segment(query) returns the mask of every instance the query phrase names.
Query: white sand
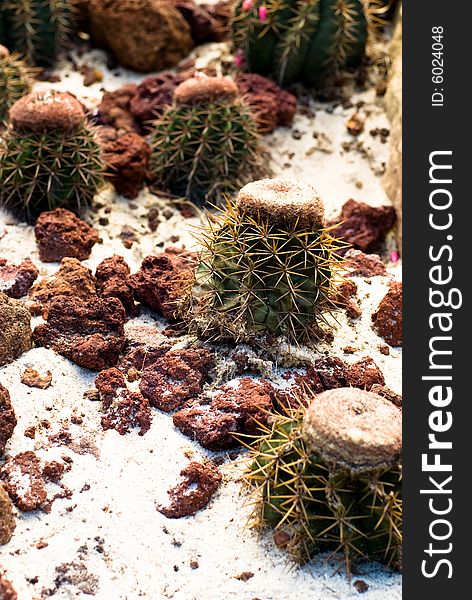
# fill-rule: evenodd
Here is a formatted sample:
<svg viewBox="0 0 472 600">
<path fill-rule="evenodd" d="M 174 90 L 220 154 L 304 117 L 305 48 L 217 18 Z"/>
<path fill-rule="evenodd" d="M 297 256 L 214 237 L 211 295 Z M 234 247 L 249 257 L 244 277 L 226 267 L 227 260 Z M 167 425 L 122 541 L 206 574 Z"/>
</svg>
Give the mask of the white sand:
<svg viewBox="0 0 472 600">
<path fill-rule="evenodd" d="M 175 483 L 181 468 L 191 460 L 212 455 L 180 434 L 173 426 L 171 417 L 154 409 L 151 430 L 142 438 L 135 431 L 125 436 L 101 429 L 99 403 L 83 399 L 83 392 L 93 387 L 94 374 L 45 349 L 35 348 L 7 367 L 0 368 L 0 380 L 10 391 L 19 424 L 7 447 L 7 456 L 31 449 L 49 460 L 69 456 L 74 462 L 62 482 L 74 492 L 70 500 L 56 500 L 49 515 L 39 511 L 28 514 L 18 512 L 16 530 L 10 543 L 0 548 L 0 561 L 13 582 L 20 600 L 86 598 L 93 593 L 98 600 L 126 600 L 172 598 L 183 600 L 222 600 L 226 598 L 273 600 L 319 600 L 356 598 L 359 592 L 347 581 L 340 561 L 322 557 L 301 568 L 291 568 L 284 553 L 276 548 L 268 535 L 261 537 L 244 527 L 249 510 L 238 482 L 239 470 L 228 460 L 223 468 L 224 483 L 209 506 L 192 517 L 171 521 L 155 510 L 155 503 L 166 501 L 166 490 Z M 360 114 L 368 113 L 364 132 L 360 137 L 368 151 L 368 158 L 357 152 L 344 153 L 340 143 L 354 139 L 346 132 L 345 123 L 354 110 L 338 108 L 331 115 L 320 105 L 311 105 L 316 117 L 297 115 L 292 129 L 279 129 L 264 141 L 272 149 L 274 172 L 313 183 L 325 200 L 329 216 L 337 214 L 342 204 L 351 197 L 375 205 L 388 203 L 379 178 L 389 147 L 368 134 L 373 127 L 389 127 L 380 102 L 371 91 L 353 98 L 367 102 Z M 145 190 L 134 203 L 134 209 L 110 190 L 103 193 L 103 204 L 112 206 L 112 213 L 89 214 L 104 242 L 94 247 L 91 258 L 84 263 L 93 269 L 104 257 L 121 253 L 135 272 L 143 257 L 170 245 L 193 244 L 189 227 L 199 219 L 183 220 L 177 211 L 150 234 L 145 217 L 151 205 L 168 206 Z M 370 328 L 370 316 L 387 290 L 388 278 L 357 279 L 363 316 L 352 324 L 342 314 L 333 345 L 320 347 L 313 357 L 328 353 L 352 361 L 370 355 L 385 374 L 387 386 L 401 392 L 401 350 L 391 350 L 389 357 L 379 353 L 378 346 L 385 343 Z M 109 90 L 140 77 L 120 69 L 116 77 L 105 70 L 103 53 L 95 50 L 78 61 L 98 65 L 105 74 L 104 82 L 84 89 L 81 75 L 64 66 L 60 84 L 39 83 L 38 87 L 74 91 L 90 108 L 100 100 L 102 86 Z M 0 213 L 0 256 L 17 262 L 29 255 L 44 275 L 56 271 L 57 265 L 40 264 L 32 229 L 13 222 L 9 216 Z M 363 579 L 370 588 L 361 596 L 367 600 L 401 599 L 401 577 L 373 564 L 364 566 L 354 579 Z M 19 382 L 26 366 L 53 373 L 53 383 L 48 390 L 30 389 Z M 65 426 L 69 427 L 77 448 L 81 442 L 92 450 L 82 455 L 67 447 L 50 447 L 47 437 Z M 135 228 L 141 239 L 127 251 L 118 235 L 124 225 Z M 332 146 L 332 153 L 313 150 L 315 131 L 326 136 Z M 201 63 L 218 55 L 223 46 L 214 44 L 199 50 Z M 34 441 L 24 436 L 25 429 L 45 419 L 50 422 L 50 429 L 39 426 Z M 55 587 L 56 567 L 71 562 L 62 584 Z M 162 326 L 162 322 L 145 310 L 139 319 Z M 98 216 L 108 216 L 111 224 L 103 228 L 97 225 Z M 246 571 L 255 574 L 246 583 L 235 578 Z M 84 417 L 81 425 L 70 424 L 71 415 Z M 358 351 L 347 357 L 342 350 L 348 344 Z M 390 268 L 393 277 L 400 279 L 400 265 Z M 292 138 L 294 128 L 304 132 L 299 141 Z M 41 550 L 35 547 L 40 539 L 49 544 Z M 198 560 L 198 568 L 191 569 L 190 561 Z M 179 235 L 179 243 L 170 242 L 173 235 Z"/>
</svg>

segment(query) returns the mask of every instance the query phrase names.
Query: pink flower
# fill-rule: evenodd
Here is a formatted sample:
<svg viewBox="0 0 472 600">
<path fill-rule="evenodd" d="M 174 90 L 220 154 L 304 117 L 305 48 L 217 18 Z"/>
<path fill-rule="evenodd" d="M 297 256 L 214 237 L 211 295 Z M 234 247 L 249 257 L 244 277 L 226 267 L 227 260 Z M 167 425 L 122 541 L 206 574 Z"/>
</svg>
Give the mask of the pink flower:
<svg viewBox="0 0 472 600">
<path fill-rule="evenodd" d="M 237 67 L 241 67 L 244 65 L 245 61 L 244 54 L 242 50 L 238 50 L 235 55 L 234 58 L 234 62 Z"/>
<path fill-rule="evenodd" d="M 242 9 L 245 11 L 249 11 L 253 7 L 254 1 L 255 0 L 244 0 L 242 5 Z"/>
<path fill-rule="evenodd" d="M 392 263 L 397 263 L 399 259 L 399 255 L 397 251 L 391 251 L 390 255 L 390 259 Z"/>
<path fill-rule="evenodd" d="M 268 13 L 267 8 L 266 6 L 261 6 L 260 8 L 259 6 L 258 12 L 259 20 L 262 22 L 264 22 L 267 18 Z"/>
</svg>

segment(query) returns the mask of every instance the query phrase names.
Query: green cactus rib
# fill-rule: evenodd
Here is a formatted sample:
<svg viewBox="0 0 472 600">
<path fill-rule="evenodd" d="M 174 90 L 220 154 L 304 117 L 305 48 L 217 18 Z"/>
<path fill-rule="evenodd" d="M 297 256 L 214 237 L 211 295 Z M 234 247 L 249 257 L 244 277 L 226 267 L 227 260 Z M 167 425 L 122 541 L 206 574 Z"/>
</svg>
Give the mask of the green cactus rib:
<svg viewBox="0 0 472 600">
<path fill-rule="evenodd" d="M 310 85 L 318 83 L 326 75 L 340 68 L 356 66 L 363 56 L 367 39 L 368 25 L 363 0 L 255 0 L 250 9 L 243 7 L 244 0 L 240 0 L 236 5 L 232 28 L 235 47 L 243 51 L 249 70 L 272 76 L 283 86 L 298 80 Z M 267 15 L 261 22 L 259 8 L 265 8 Z"/>
<path fill-rule="evenodd" d="M 79 213 L 89 204 L 97 190 L 103 183 L 104 166 L 101 159 L 101 152 L 93 131 L 84 126 L 71 132 L 49 132 L 41 134 L 20 133 L 9 129 L 0 140 L 0 206 L 33 223 L 40 212 L 60 207 L 67 208 Z"/>
<path fill-rule="evenodd" d="M 290 342 L 312 341 L 319 338 L 319 324 L 328 322 L 325 315 L 336 308 L 333 300 L 335 284 L 341 261 L 335 251 L 341 246 L 325 229 L 299 229 L 296 223 L 292 226 L 270 224 L 264 219 L 241 214 L 231 201 L 218 217 L 213 215 L 207 230 L 199 237 L 203 248 L 192 292 L 193 301 L 191 310 L 201 314 L 201 322 L 205 324 L 205 335 L 240 340 L 266 333 L 285 336 Z"/>
<path fill-rule="evenodd" d="M 285 415 L 278 415 L 271 428 L 250 445 L 250 465 L 245 474 L 245 480 L 252 491 L 255 502 L 253 516 L 258 527 L 271 526 L 285 535 L 285 548 L 296 562 L 303 564 L 319 552 L 344 552 L 348 574 L 352 562 L 362 559 L 372 559 L 397 569 L 401 568 L 402 518 L 401 464 L 388 469 L 376 469 L 369 472 L 350 473 L 324 461 L 321 457 L 309 454 L 302 433 L 304 409 L 300 409 Z"/>
<path fill-rule="evenodd" d="M 59 53 L 67 44 L 72 29 L 73 7 L 71 0 L 4 0 L 0 9 L 0 29 L 3 33 L 2 43 L 12 51 L 20 53 L 25 60 L 31 64 L 42 66 L 50 66 L 55 62 Z"/>
<path fill-rule="evenodd" d="M 20 58 L 18 54 L 12 54 L 0 59 L 0 125 L 7 120 L 10 107 L 20 98 L 31 90 L 34 73 L 33 69 L 28 67 Z"/>
<path fill-rule="evenodd" d="M 257 162 L 256 150 L 259 139 L 255 122 L 250 109 L 238 100 L 229 101 L 222 99 L 203 106 L 172 106 L 155 122 L 152 139 L 153 150 L 150 163 L 150 170 L 154 179 L 154 186 L 168 189 L 177 196 L 184 196 L 193 201 L 199 202 L 208 201 L 217 203 L 223 194 L 230 193 L 245 183 Z"/>
</svg>

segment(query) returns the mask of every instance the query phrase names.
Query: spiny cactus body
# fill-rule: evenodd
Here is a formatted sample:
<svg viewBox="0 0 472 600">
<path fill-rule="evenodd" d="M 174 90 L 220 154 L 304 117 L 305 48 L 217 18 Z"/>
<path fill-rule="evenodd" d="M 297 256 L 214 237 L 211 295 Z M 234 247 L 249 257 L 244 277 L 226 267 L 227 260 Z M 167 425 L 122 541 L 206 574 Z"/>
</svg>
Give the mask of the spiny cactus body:
<svg viewBox="0 0 472 600">
<path fill-rule="evenodd" d="M 208 229 L 200 236 L 203 246 L 194 284 L 190 294 L 189 324 L 205 335 L 239 340 L 249 340 L 263 334 L 284 335 L 291 342 L 310 341 L 318 336 L 320 323 L 325 320 L 325 313 L 334 307 L 333 298 L 335 283 L 340 261 L 336 254 L 337 243 L 323 226 L 323 206 L 315 190 L 310 186 L 300 185 L 285 179 L 267 179 L 248 184 L 240 190 L 235 202 L 230 202 L 217 218 L 212 216 Z"/>
<path fill-rule="evenodd" d="M 281 84 L 288 84 L 295 81 L 300 81 L 310 85 L 316 84 L 327 74 L 343 67 L 357 66 L 363 56 L 367 38 L 368 29 L 363 0 L 238 0 L 233 21 L 233 37 L 235 45 L 243 54 L 248 70 L 272 76 Z"/>
<path fill-rule="evenodd" d="M 54 63 L 59 53 L 66 45 L 72 29 L 73 5 L 72 0 L 2 0 L 0 10 L 0 40 L 11 50 L 19 53 L 28 63 L 43 66 L 48 66 Z"/>
<path fill-rule="evenodd" d="M 78 212 L 87 206 L 103 181 L 104 168 L 95 134 L 86 124 L 82 106 L 72 95 L 54 92 L 28 94 L 14 104 L 10 111 L 11 124 L 0 140 L 0 205 L 28 221 L 34 221 L 41 211 L 62 207 Z"/>
<path fill-rule="evenodd" d="M 19 55 L 15 54 L 10 54 L 6 48 L 0 45 L 0 125 L 7 120 L 10 107 L 20 98 L 30 92 L 34 74 L 34 70 L 27 66 L 25 62 L 20 59 Z"/>
<path fill-rule="evenodd" d="M 319 552 L 344 552 L 348 574 L 353 561 L 367 558 L 376 560 L 396 569 L 401 569 L 402 516 L 401 467 L 401 414 L 399 409 L 378 395 L 353 388 L 339 388 L 314 397 L 310 406 L 277 418 L 264 436 L 256 440 L 251 448 L 252 460 L 246 475 L 246 481 L 256 494 L 254 516 L 259 527 L 270 526 L 276 529 L 278 543 L 286 549 L 295 561 L 304 563 Z"/>
<path fill-rule="evenodd" d="M 256 150 L 258 143 L 257 127 L 249 107 L 239 98 L 236 83 L 226 78 L 198 78 L 185 81 L 176 88 L 174 96 L 175 101 L 155 123 L 152 140 L 153 144 L 150 166 L 155 186 L 169 189 L 173 194 L 186 197 L 195 202 L 209 201 L 215 203 L 220 200 L 221 195 L 235 190 L 247 180 L 257 164 Z"/>
</svg>

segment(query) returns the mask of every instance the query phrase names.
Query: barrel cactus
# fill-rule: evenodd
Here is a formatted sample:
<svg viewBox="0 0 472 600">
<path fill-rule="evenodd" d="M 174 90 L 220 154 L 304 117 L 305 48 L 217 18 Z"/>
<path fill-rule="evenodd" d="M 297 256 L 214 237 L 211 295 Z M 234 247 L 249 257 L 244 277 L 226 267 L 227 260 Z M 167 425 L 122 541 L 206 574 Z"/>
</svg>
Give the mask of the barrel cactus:
<svg viewBox="0 0 472 600">
<path fill-rule="evenodd" d="M 175 195 L 184 196 L 195 202 L 209 201 L 216 203 L 224 193 L 229 193 L 242 185 L 257 168 L 259 161 L 257 154 L 258 141 L 257 126 L 250 109 L 240 97 L 236 84 L 226 77 L 197 77 L 186 80 L 177 87 L 174 93 L 174 103 L 155 121 L 152 139 L 153 150 L 150 163 L 150 169 L 154 187 L 169 189 Z"/>
<path fill-rule="evenodd" d="M 87 126 L 82 105 L 70 94 L 50 91 L 28 94 L 16 102 L 10 110 L 10 125 L 0 140 L 0 206 L 9 210 L 28 221 L 32 221 L 43 211 L 61 207 L 80 212 L 90 201 L 103 181 L 104 166 L 102 162 L 100 148 L 93 130 Z"/>
<path fill-rule="evenodd" d="M 20 98 L 28 93 L 31 89 L 34 73 L 33 69 L 27 66 L 18 54 L 10 54 L 5 47 L 0 45 L 0 125 L 7 120 L 10 107 Z"/>
<path fill-rule="evenodd" d="M 186 316 L 190 321 L 190 328 L 209 337 L 233 339 L 237 341 L 255 340 L 263 334 L 282 336 L 295 343 L 313 340 L 320 335 L 320 322 L 326 322 L 325 314 L 335 307 L 334 296 L 340 261 L 336 251 L 340 245 L 323 225 L 324 211 L 322 202 L 313 187 L 282 179 L 266 179 L 247 184 L 242 188 L 234 201 L 230 201 L 218 216 L 211 215 L 208 229 L 202 232 L 201 241 L 203 248 L 193 284 L 187 300 L 189 307 Z"/>
<path fill-rule="evenodd" d="M 251 450 L 251 461 L 244 478 L 255 495 L 254 515 L 257 526 L 275 528 L 274 538 L 278 545 L 285 548 L 296 562 L 304 563 L 319 552 L 344 552 L 348 573 L 353 562 L 366 558 L 378 561 L 395 569 L 401 569 L 402 520 L 401 410 L 387 400 L 376 394 L 354 388 L 337 388 L 313 397 L 307 409 L 301 408 L 275 419 L 270 430 L 254 441 Z"/>
<path fill-rule="evenodd" d="M 326 75 L 343 67 L 352 67 L 359 64 L 364 54 L 368 32 L 368 20 L 366 16 L 365 2 L 361 0 L 287 0 L 283 2 L 279 0 L 237 0 L 232 28 L 234 45 L 244 57 L 248 71 L 274 76 L 281 85 L 286 85 L 299 80 L 308 85 L 317 84 Z"/>
<path fill-rule="evenodd" d="M 66 45 L 72 29 L 73 15 L 73 0 L 2 0 L 0 8 L 0 40 L 12 51 L 18 52 L 28 63 L 43 66 L 49 66 L 55 62 L 59 53 Z"/>
</svg>

